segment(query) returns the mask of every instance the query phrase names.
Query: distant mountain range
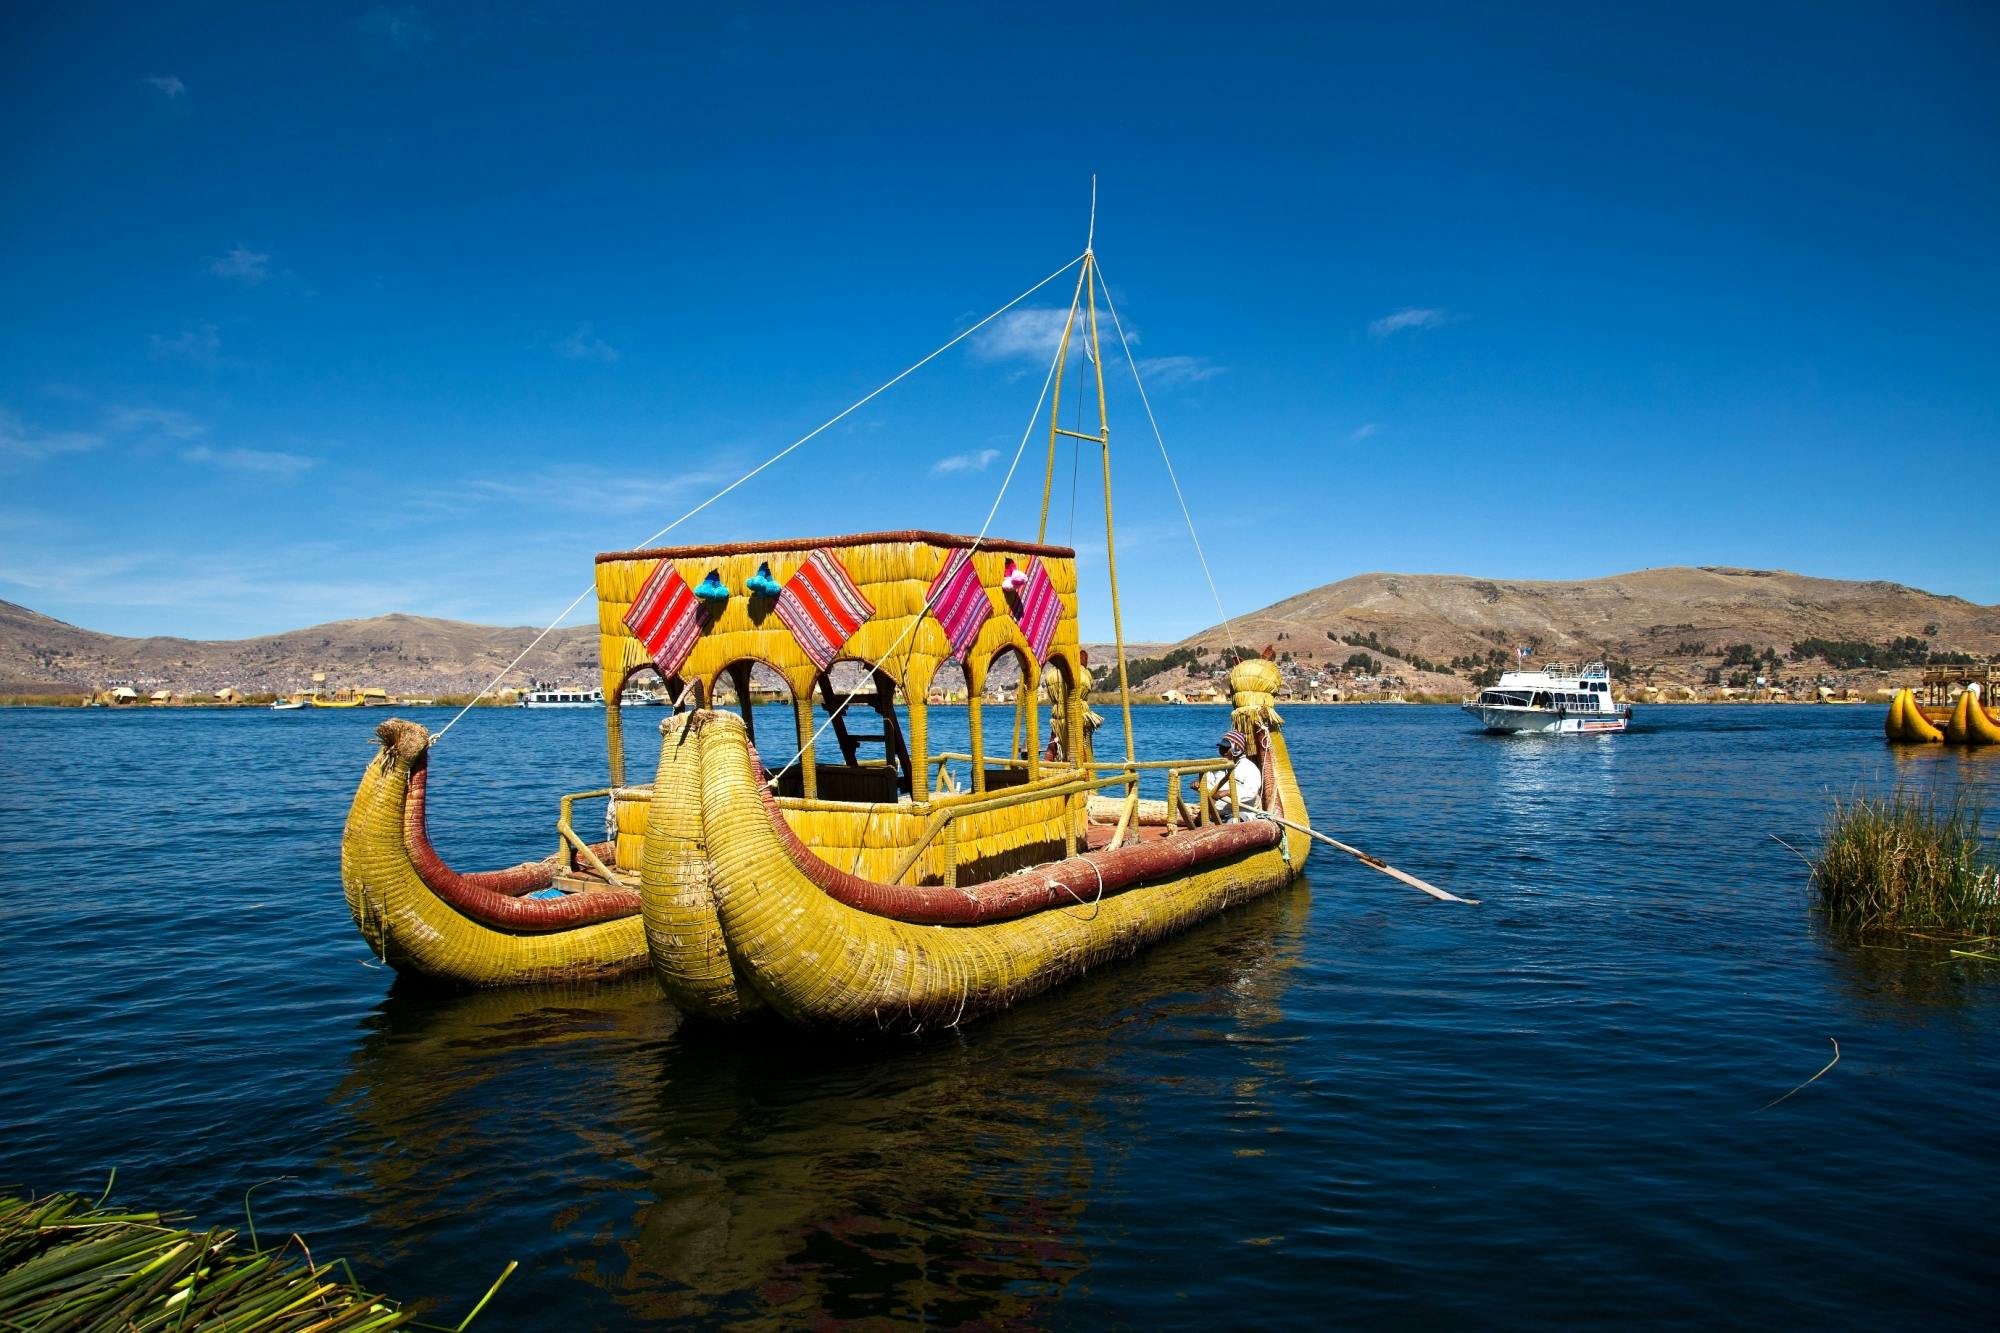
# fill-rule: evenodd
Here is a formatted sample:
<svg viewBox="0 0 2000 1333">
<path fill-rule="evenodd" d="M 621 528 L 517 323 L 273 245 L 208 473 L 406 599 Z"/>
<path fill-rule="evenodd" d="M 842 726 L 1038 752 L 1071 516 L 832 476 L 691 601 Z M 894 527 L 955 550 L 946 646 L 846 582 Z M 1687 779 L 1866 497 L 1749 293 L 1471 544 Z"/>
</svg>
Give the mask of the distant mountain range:
<svg viewBox="0 0 2000 1333">
<path fill-rule="evenodd" d="M 1472 669 L 1463 664 L 1529 648 L 1537 657 L 1612 659 L 1665 668 L 1668 678 L 1720 660 L 1737 644 L 1787 658 L 1794 646 L 1812 641 L 1877 646 L 1905 638 L 1926 641 L 1932 649 L 1984 655 L 2000 652 L 2000 609 L 1888 582 L 1823 579 L 1789 572 L 1713 566 L 1660 568 L 1574 581 L 1495 580 L 1453 575 L 1364 574 L 1312 589 L 1192 636 L 1175 647 L 1218 653 L 1227 643 L 1293 653 L 1294 659 L 1338 665 L 1361 650 L 1417 681 L 1440 686 Z M 1410 659 L 1448 668 L 1461 663 L 1457 672 L 1410 670 Z"/>
<path fill-rule="evenodd" d="M 1572 581 L 1508 581 L 1450 575 L 1364 574 L 1315 588 L 1189 637 L 1172 647 L 1217 655 L 1227 643 L 1291 654 L 1296 663 L 1333 668 L 1362 651 L 1420 683 L 1462 683 L 1472 666 L 1527 646 L 1541 656 L 1605 657 L 1681 670 L 1719 659 L 1734 644 L 1784 654 L 1808 640 L 1876 645 L 1903 638 L 1922 639 L 1935 649 L 1984 655 L 2000 652 L 2000 609 L 1885 582 L 1822 579 L 1783 571 L 1683 566 Z M 252 639 L 216 641 L 120 637 L 82 629 L 13 604 L 0 601 L 0 693 L 91 691 L 115 683 L 200 693 L 231 686 L 246 692 L 291 691 L 324 671 L 331 686 L 377 685 L 395 694 L 471 693 L 485 684 L 535 636 L 532 628 L 487 626 L 400 614 L 336 622 Z M 587 625 L 552 631 L 510 679 L 596 680 L 597 629 Z M 1165 655 L 1162 645 L 1133 642 L 1127 656 Z M 1093 647 L 1092 662 L 1108 663 L 1110 649 Z M 1162 673 L 1153 689 L 1180 673 Z"/>
</svg>

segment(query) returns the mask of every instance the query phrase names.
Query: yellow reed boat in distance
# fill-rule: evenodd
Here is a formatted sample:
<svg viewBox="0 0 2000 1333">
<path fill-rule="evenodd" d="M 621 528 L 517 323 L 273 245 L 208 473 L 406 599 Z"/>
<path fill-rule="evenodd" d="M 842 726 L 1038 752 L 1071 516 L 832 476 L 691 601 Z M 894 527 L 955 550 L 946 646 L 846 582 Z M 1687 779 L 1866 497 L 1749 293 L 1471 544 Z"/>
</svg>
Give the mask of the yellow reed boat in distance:
<svg viewBox="0 0 2000 1333">
<path fill-rule="evenodd" d="M 690 1018 L 715 1023 L 777 1020 L 808 1028 L 872 1033 L 955 1026 L 1017 1002 L 1296 879 L 1308 855 L 1309 820 L 1274 703 L 1281 676 L 1272 662 L 1250 659 L 1231 669 L 1232 719 L 1262 794 L 1238 793 L 1236 761 L 1214 755 L 1138 755 L 1124 665 L 1094 253 L 1086 249 L 1051 382 L 1048 462 L 1035 541 L 917 530 L 639 549 L 599 555 L 595 575 L 609 770 L 605 788 L 561 797 L 556 856 L 507 871 L 462 876 L 442 865 L 423 832 L 431 737 L 415 723 L 389 722 L 353 805 L 342 853 L 348 904 L 370 945 L 399 969 L 460 984 L 487 985 L 605 975 L 648 962 L 669 998 Z M 1123 757 L 1098 759 L 1090 668 L 1080 644 L 1075 552 L 1045 541 L 1058 444 L 1062 436 L 1101 455 Z M 622 701 L 645 684 L 673 699 L 651 783 L 625 773 Z M 1094 434 L 1062 428 L 1063 370 L 1079 327 L 1088 341 L 1098 409 Z M 966 697 L 966 749 L 933 748 L 930 699 Z M 587 844 L 574 828 L 577 803 L 606 802 L 609 843 Z"/>
<path fill-rule="evenodd" d="M 2000 688 L 2000 659 L 1980 663 L 1926 666 L 1918 688 L 1900 688 L 1893 694 L 1884 723 L 1885 736 L 1892 742 L 1978 746 L 2000 744 L 2000 713 L 1991 702 Z"/>
</svg>

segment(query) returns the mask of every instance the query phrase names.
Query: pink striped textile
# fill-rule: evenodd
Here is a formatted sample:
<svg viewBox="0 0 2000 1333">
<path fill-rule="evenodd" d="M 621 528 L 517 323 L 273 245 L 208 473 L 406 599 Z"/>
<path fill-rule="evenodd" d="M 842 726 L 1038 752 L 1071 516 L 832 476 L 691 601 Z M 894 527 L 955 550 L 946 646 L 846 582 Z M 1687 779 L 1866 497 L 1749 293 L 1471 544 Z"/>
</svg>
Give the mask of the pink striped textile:
<svg viewBox="0 0 2000 1333">
<path fill-rule="evenodd" d="M 991 600 L 972 565 L 969 551 L 953 551 L 930 586 L 927 601 L 947 639 L 950 655 L 961 660 L 992 613 Z"/>
<path fill-rule="evenodd" d="M 1020 594 L 1020 609 L 1016 619 L 1037 662 L 1044 662 L 1062 612 L 1062 604 L 1044 565 L 1038 557 L 1032 562 L 1027 574 L 1026 583 Z"/>
</svg>

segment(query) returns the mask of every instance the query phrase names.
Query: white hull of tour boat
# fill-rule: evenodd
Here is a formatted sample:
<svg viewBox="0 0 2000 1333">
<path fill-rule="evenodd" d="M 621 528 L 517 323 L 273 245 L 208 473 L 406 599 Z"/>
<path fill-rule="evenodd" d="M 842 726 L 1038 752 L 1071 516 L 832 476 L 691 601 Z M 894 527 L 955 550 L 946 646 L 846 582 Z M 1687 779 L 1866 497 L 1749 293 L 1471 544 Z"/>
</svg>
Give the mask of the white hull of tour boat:
<svg viewBox="0 0 2000 1333">
<path fill-rule="evenodd" d="M 1628 727 L 1629 711 L 1579 713 L 1553 709 L 1519 706 L 1463 704 L 1463 710 L 1479 718 L 1489 732 L 1520 734 L 1587 734 L 1621 732 Z"/>
</svg>

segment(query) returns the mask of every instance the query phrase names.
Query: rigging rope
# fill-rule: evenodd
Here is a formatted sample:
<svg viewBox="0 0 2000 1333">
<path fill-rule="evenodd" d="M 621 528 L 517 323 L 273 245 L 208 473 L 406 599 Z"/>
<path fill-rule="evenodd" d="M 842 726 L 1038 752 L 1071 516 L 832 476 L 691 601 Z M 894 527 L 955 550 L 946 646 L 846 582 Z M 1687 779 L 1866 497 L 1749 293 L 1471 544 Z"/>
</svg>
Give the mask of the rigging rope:
<svg viewBox="0 0 2000 1333">
<path fill-rule="evenodd" d="M 987 515 L 968 552 L 968 557 L 979 549 L 988 533 L 1039 419 L 1040 410 L 1048 395 L 1061 355 L 1060 348 L 1056 360 L 1052 362 L 1026 428 Z M 775 790 L 780 777 L 816 746 L 819 738 L 846 709 L 854 696 L 850 693 L 842 697 L 840 702 L 783 766 L 769 777 L 766 785 Z M 940 590 L 934 589 L 928 592 L 923 606 L 882 654 L 883 661 L 889 661 L 931 610 Z M 1025 690 L 1036 683 L 1029 680 L 1028 670 L 1024 668 L 1021 689 Z M 1078 297 L 1073 297 L 1072 318 L 1081 292 L 1080 287 Z M 902 675 L 907 680 L 907 653 Z M 1063 271 L 1058 269 L 1045 283 Z"/>
<path fill-rule="evenodd" d="M 943 344 L 728 485 L 637 544 L 636 550 L 645 548 L 780 461 L 817 436 L 1068 271 L 1084 259 L 1080 254 L 976 323 L 969 326 Z M 482 699 L 486 696 L 596 590 L 594 580 L 469 702 L 434 735 L 431 742 L 434 746 Z"/>
<path fill-rule="evenodd" d="M 1162 435 L 1113 302 L 1099 261 L 1093 257 L 1097 283 L 1104 296 L 1121 344 L 1175 493 L 1218 614 L 1231 640 L 1225 650 L 1226 656 L 1237 657 L 1233 623 L 1224 610 L 1190 513 L 1165 445 Z"/>
</svg>

